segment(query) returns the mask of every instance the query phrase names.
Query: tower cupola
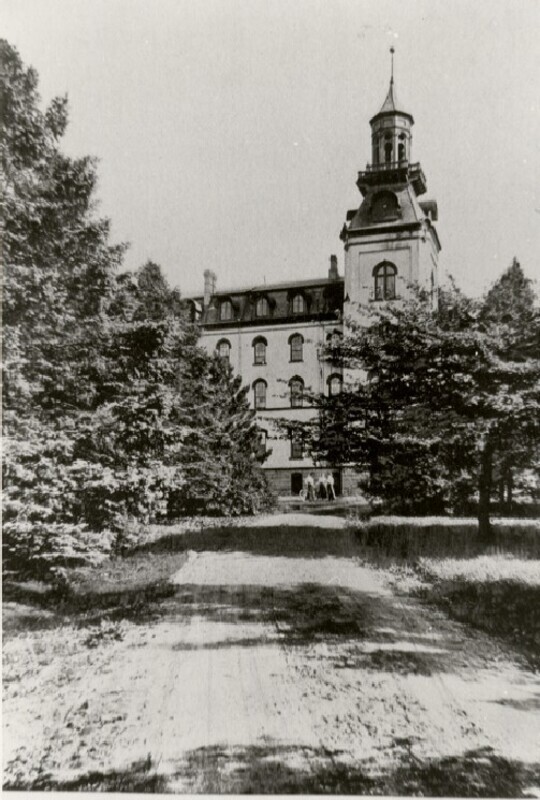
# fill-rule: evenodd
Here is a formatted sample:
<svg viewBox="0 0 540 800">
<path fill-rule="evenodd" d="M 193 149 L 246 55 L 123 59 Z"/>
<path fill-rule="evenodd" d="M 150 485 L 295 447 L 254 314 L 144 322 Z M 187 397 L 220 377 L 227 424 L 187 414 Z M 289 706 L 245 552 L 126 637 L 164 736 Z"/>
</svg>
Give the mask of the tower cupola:
<svg viewBox="0 0 540 800">
<path fill-rule="evenodd" d="M 410 161 L 412 133 L 411 128 L 414 123 L 412 115 L 402 109 L 398 103 L 394 83 L 393 65 L 394 51 L 393 46 L 390 50 L 391 54 L 391 76 L 389 90 L 380 111 L 370 120 L 372 132 L 372 168 L 378 167 L 403 166 Z"/>
</svg>

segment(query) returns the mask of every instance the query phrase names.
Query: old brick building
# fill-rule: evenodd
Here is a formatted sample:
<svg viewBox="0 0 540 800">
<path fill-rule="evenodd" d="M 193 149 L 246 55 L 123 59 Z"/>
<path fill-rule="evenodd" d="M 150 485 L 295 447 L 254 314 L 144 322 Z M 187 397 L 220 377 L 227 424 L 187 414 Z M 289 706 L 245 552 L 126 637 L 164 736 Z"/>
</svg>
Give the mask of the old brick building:
<svg viewBox="0 0 540 800">
<path fill-rule="evenodd" d="M 405 297 L 411 284 L 421 285 L 431 293 L 433 304 L 437 303 L 439 239 L 433 223 L 438 219 L 436 202 L 417 199 L 426 192 L 426 180 L 420 165 L 411 161 L 411 129 L 414 122 L 412 115 L 402 109 L 397 100 L 392 75 L 388 92 L 381 109 L 370 121 L 372 141 L 372 161 L 358 175 L 357 183 L 362 199 L 358 208 L 348 211 L 341 235 L 344 246 L 344 276 L 339 276 L 337 256 L 331 256 L 328 274 L 310 280 L 228 289 L 218 287 L 216 274 L 206 269 L 203 294 L 189 299 L 193 317 L 201 325 L 203 346 L 227 359 L 249 387 L 253 406 L 257 411 L 263 440 L 270 453 L 264 465 L 273 488 L 281 495 L 297 494 L 307 473 L 327 472 L 323 465 L 314 464 L 303 450 L 301 441 L 292 433 L 287 437 L 275 423 L 276 419 L 304 419 L 315 412 L 305 402 L 303 392 L 308 386 L 311 391 L 331 393 L 341 391 L 342 377 L 339 370 L 320 358 L 322 347 L 334 337 L 342 336 L 344 320 L 353 315 L 358 304 L 393 302 Z M 357 484 L 354 471 L 345 466 L 334 472 L 338 491 L 354 494 Z"/>
</svg>

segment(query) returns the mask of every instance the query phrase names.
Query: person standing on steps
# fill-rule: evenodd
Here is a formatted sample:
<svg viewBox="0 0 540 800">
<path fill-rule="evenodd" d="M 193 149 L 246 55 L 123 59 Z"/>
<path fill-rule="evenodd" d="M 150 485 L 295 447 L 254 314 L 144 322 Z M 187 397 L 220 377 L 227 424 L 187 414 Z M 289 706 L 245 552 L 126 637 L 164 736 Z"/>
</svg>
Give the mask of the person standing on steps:
<svg viewBox="0 0 540 800">
<path fill-rule="evenodd" d="M 306 478 L 307 498 L 308 501 L 312 501 L 315 500 L 314 481 L 313 474 L 309 473 L 308 477 Z"/>
<path fill-rule="evenodd" d="M 321 474 L 319 478 L 318 485 L 318 494 L 320 499 L 327 499 L 327 480 L 325 475 Z"/>
<path fill-rule="evenodd" d="M 334 487 L 334 478 L 332 473 L 328 473 L 326 477 L 326 486 L 327 496 L 329 500 L 335 500 L 336 498 Z"/>
</svg>

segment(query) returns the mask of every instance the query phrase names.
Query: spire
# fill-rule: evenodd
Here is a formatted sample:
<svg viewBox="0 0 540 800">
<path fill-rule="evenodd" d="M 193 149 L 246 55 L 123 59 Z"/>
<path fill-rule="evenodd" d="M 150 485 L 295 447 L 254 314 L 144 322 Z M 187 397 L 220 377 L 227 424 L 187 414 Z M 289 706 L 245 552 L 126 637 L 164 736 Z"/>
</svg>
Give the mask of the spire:
<svg viewBox="0 0 540 800">
<path fill-rule="evenodd" d="M 383 113 L 394 112 L 398 110 L 398 106 L 394 88 L 394 54 L 395 50 L 393 46 L 390 48 L 391 58 L 391 75 L 389 89 L 387 95 L 379 113 Z"/>
<path fill-rule="evenodd" d="M 412 116 L 400 108 L 394 86 L 394 57 L 395 49 L 392 45 L 390 49 L 391 59 L 391 73 L 389 89 L 383 104 L 379 112 L 373 119 L 377 119 L 380 115 L 387 114 L 393 114 L 398 113 L 410 117 L 412 122 Z"/>
</svg>

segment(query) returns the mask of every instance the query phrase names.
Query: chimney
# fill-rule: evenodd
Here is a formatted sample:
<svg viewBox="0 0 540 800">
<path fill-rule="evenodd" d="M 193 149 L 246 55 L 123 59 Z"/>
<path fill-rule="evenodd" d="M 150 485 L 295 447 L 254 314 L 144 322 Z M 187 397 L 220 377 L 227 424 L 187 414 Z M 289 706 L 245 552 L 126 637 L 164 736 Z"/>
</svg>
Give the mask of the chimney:
<svg viewBox="0 0 540 800">
<path fill-rule="evenodd" d="M 337 280 L 339 277 L 338 270 L 337 255 L 330 255 L 330 266 L 328 274 L 328 278 L 332 280 Z"/>
<path fill-rule="evenodd" d="M 205 309 L 208 306 L 210 299 L 215 292 L 216 288 L 217 275 L 212 271 L 207 268 L 204 272 L 204 305 Z"/>
</svg>

